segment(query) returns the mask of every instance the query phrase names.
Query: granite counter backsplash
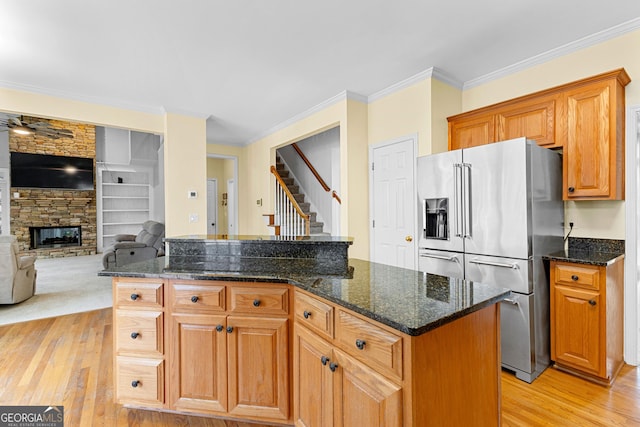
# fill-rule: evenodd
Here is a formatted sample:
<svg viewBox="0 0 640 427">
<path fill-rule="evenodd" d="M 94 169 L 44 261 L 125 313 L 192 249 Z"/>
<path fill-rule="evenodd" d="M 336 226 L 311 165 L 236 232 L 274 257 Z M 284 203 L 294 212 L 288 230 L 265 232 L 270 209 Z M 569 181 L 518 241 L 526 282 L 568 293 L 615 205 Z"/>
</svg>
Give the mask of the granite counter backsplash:
<svg viewBox="0 0 640 427">
<path fill-rule="evenodd" d="M 625 244 L 625 240 L 568 237 L 568 249 L 556 252 L 543 257 L 545 259 L 570 262 L 601 266 L 605 266 L 624 256 Z"/>
</svg>

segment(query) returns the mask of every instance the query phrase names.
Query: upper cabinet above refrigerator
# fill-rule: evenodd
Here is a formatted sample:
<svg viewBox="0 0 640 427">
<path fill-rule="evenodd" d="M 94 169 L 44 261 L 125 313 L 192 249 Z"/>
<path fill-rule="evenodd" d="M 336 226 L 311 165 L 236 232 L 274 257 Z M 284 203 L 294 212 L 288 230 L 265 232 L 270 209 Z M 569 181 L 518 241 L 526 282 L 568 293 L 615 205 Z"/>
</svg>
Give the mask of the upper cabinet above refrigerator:
<svg viewBox="0 0 640 427">
<path fill-rule="evenodd" d="M 522 136 L 535 141 L 538 145 L 553 149 L 561 149 L 563 153 L 563 200 L 624 200 L 624 151 L 625 87 L 631 80 L 624 69 L 619 69 L 453 116 L 448 118 L 449 134 L 449 150 L 478 146 Z"/>
</svg>

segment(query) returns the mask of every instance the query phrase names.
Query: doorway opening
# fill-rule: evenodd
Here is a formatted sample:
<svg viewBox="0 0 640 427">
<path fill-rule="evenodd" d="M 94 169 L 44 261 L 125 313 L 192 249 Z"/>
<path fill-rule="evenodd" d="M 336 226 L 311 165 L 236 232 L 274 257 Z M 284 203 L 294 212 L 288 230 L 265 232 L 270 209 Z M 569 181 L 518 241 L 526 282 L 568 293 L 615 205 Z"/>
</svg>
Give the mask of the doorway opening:
<svg viewBox="0 0 640 427">
<path fill-rule="evenodd" d="M 207 234 L 237 235 L 238 213 L 238 198 L 236 193 L 238 174 L 238 161 L 237 157 L 214 154 L 207 154 Z"/>
</svg>

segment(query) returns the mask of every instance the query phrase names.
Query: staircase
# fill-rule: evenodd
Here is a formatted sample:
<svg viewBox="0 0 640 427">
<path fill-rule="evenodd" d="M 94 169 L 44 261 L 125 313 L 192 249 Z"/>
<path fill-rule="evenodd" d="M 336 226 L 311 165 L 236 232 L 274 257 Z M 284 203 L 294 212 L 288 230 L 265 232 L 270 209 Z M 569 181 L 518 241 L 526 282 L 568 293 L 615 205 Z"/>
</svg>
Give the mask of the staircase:
<svg viewBox="0 0 640 427">
<path fill-rule="evenodd" d="M 295 183 L 294 178 L 290 176 L 290 173 L 285 164 L 281 161 L 280 157 L 276 157 L 276 170 L 289 191 L 292 194 L 302 211 L 310 217 L 310 235 L 324 235 L 323 228 L 324 224 L 316 220 L 317 212 L 310 212 L 310 203 L 305 201 L 305 194 L 300 192 L 300 187 Z M 275 213 L 266 215 L 269 221 L 268 225 L 275 228 L 275 235 L 280 235 L 280 225 L 276 223 Z"/>
</svg>

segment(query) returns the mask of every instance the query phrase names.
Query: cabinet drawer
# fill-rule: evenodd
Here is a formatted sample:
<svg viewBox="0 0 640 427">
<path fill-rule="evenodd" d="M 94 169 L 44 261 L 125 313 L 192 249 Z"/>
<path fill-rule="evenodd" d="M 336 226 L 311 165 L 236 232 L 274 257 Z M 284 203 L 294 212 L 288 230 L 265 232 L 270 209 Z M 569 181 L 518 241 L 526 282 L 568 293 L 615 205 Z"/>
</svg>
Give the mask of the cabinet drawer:
<svg viewBox="0 0 640 427">
<path fill-rule="evenodd" d="M 600 271 L 598 267 L 581 266 L 574 264 L 565 264 L 557 263 L 555 269 L 555 283 L 575 287 L 597 290 L 600 288 Z"/>
<path fill-rule="evenodd" d="M 147 354 L 153 356 L 157 356 L 161 357 L 163 353 L 163 312 L 154 311 L 116 310 L 116 350 L 118 354 L 125 353 Z"/>
<path fill-rule="evenodd" d="M 336 338 L 342 348 L 366 363 L 385 370 L 401 379 L 402 375 L 402 338 L 385 330 L 370 322 L 352 315 L 338 308 L 337 313 L 335 332 Z"/>
<path fill-rule="evenodd" d="M 149 359 L 118 356 L 116 362 L 116 398 L 118 402 L 127 403 L 138 403 L 149 406 L 162 406 L 164 399 L 164 362 L 160 359 Z"/>
<path fill-rule="evenodd" d="M 163 281 L 139 281 L 128 279 L 123 280 L 116 280 L 114 285 L 115 287 L 115 301 L 114 303 L 116 307 L 136 307 L 140 308 L 145 307 L 158 309 L 163 307 Z"/>
<path fill-rule="evenodd" d="M 217 312 L 223 312 L 225 309 L 225 286 L 223 285 L 188 283 L 172 282 L 170 283 L 171 295 L 171 304 L 173 311 L 185 311 L 202 313 Z"/>
<path fill-rule="evenodd" d="M 323 302 L 315 298 L 299 292 L 295 292 L 295 299 L 294 310 L 296 321 L 320 334 L 330 338 L 334 337 L 334 308 L 330 305 Z"/>
<path fill-rule="evenodd" d="M 274 315 L 286 315 L 289 311 L 289 291 L 288 287 L 274 286 L 275 287 L 268 286 L 262 287 L 230 285 L 229 288 L 230 299 L 229 310 L 235 313 L 246 313 L 255 314 L 260 313 Z"/>
</svg>

